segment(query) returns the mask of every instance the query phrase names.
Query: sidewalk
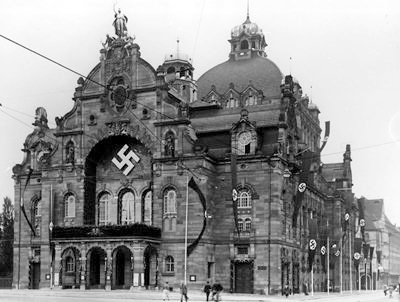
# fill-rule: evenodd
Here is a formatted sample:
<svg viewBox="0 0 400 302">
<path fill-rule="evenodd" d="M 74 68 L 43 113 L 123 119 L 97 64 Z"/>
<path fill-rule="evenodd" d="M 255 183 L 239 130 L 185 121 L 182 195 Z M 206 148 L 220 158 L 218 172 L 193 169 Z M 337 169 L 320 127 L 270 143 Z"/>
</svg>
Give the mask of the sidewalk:
<svg viewBox="0 0 400 302">
<path fill-rule="evenodd" d="M 0 298 L 2 295 L 23 296 L 44 296 L 77 297 L 104 298 L 111 297 L 114 299 L 133 299 L 153 301 L 162 301 L 162 291 L 158 290 L 147 290 L 143 289 L 125 290 L 114 290 L 110 291 L 100 290 L 90 290 L 82 291 L 78 289 L 71 289 L 63 290 L 59 289 L 55 290 L 46 289 L 36 290 L 18 290 L 0 289 Z M 222 293 L 222 301 L 244 301 L 265 302 L 288 301 L 328 300 L 333 300 L 340 297 L 347 298 L 351 296 L 358 297 L 356 296 L 376 295 L 376 297 L 382 297 L 382 291 L 375 291 L 369 292 L 361 291 L 361 294 L 357 291 L 353 291 L 353 293 L 346 291 L 341 294 L 339 293 L 332 293 L 328 294 L 324 292 L 316 292 L 313 296 L 309 295 L 299 294 L 292 295 L 287 298 L 281 295 L 270 296 L 253 294 L 240 294 Z M 196 302 L 205 301 L 205 294 L 200 291 L 188 291 L 189 302 Z M 180 297 L 179 292 L 170 292 L 170 301 L 179 301 Z"/>
</svg>

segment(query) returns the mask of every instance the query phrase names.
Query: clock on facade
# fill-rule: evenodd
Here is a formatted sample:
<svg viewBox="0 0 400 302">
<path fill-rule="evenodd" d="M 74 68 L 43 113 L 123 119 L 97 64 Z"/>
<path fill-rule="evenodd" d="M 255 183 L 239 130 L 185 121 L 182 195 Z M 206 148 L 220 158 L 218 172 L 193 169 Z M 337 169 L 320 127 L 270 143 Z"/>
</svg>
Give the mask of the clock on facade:
<svg viewBox="0 0 400 302">
<path fill-rule="evenodd" d="M 248 131 L 244 131 L 246 132 L 241 132 L 238 137 L 238 141 L 240 145 L 244 146 L 248 145 L 251 141 L 251 133 Z"/>
</svg>

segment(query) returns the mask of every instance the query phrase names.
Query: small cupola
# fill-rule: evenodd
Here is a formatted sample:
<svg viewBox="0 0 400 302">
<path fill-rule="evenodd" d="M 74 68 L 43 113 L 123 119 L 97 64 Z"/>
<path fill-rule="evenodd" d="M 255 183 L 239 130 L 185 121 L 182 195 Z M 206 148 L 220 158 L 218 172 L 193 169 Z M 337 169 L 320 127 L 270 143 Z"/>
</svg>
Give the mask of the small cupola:
<svg viewBox="0 0 400 302">
<path fill-rule="evenodd" d="M 249 12 L 248 10 L 247 15 L 245 22 L 240 25 L 234 27 L 231 31 L 231 38 L 229 41 L 231 45 L 230 60 L 237 60 L 249 58 L 255 56 L 266 56 L 264 49 L 267 45 L 265 41 L 265 38 L 261 28 L 257 24 L 250 21 Z"/>
</svg>

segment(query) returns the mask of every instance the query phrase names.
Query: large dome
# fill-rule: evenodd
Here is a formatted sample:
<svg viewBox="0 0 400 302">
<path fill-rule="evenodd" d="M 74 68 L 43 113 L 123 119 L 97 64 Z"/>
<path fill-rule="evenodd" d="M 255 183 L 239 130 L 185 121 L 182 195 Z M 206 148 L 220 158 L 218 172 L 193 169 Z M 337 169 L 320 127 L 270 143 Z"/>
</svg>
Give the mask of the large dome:
<svg viewBox="0 0 400 302">
<path fill-rule="evenodd" d="M 281 93 L 280 87 L 283 77 L 283 76 L 277 65 L 267 58 L 259 56 L 256 56 L 249 59 L 241 60 L 229 60 L 212 68 L 201 76 L 197 81 L 198 87 L 198 94 L 200 100 L 210 92 L 212 85 L 214 85 L 217 92 L 221 94 L 225 93 L 230 87 L 230 83 L 234 83 L 234 90 L 241 92 L 251 84 L 257 89 L 262 90 L 265 97 L 268 98 L 279 98 Z"/>
</svg>

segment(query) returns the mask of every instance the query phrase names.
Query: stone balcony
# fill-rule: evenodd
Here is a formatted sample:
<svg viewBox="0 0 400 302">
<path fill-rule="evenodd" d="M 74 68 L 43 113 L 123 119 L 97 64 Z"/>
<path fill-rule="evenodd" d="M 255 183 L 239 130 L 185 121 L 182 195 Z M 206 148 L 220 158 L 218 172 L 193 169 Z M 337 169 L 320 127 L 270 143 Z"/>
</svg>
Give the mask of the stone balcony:
<svg viewBox="0 0 400 302">
<path fill-rule="evenodd" d="M 135 237 L 152 238 L 157 239 L 161 238 L 161 229 L 156 227 L 150 226 L 145 224 L 135 223 L 136 224 L 120 225 L 94 225 L 72 226 L 65 227 L 55 226 L 52 231 L 51 239 L 61 239 L 84 238 L 109 237 Z"/>
</svg>

